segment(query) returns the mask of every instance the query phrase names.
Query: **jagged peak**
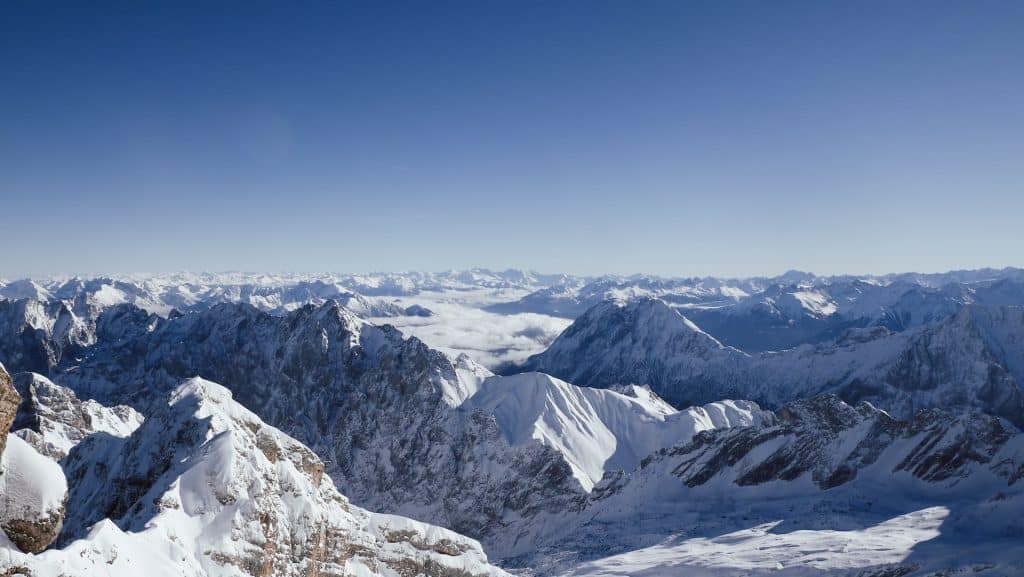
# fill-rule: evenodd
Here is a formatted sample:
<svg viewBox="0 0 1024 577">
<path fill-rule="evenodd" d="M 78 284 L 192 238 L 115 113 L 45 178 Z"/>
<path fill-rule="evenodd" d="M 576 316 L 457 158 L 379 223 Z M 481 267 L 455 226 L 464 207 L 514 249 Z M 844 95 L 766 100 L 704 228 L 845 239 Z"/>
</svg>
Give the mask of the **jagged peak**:
<svg viewBox="0 0 1024 577">
<path fill-rule="evenodd" d="M 654 395 L 643 396 L 644 388 L 633 387 L 631 396 L 617 391 L 576 386 L 541 372 L 528 372 L 509 376 L 486 379 L 479 393 L 466 402 L 468 408 L 484 410 L 494 415 L 498 426 L 512 446 L 539 443 L 555 450 L 567 463 L 584 491 L 590 491 L 609 470 L 629 470 L 637 466 L 643 458 L 655 451 L 687 439 L 704 430 L 761 424 L 765 419 L 764 412 L 754 403 L 746 401 L 724 401 L 678 411 Z"/>
<path fill-rule="evenodd" d="M 789 403 L 776 413 L 781 422 L 797 426 L 823 426 L 834 432 L 850 428 L 867 419 L 881 417 L 888 417 L 887 413 L 876 408 L 869 403 L 863 402 L 855 407 L 845 402 L 834 394 L 823 394 Z"/>
<path fill-rule="evenodd" d="M 197 376 L 185 380 L 171 391 L 168 404 L 173 405 L 192 399 L 201 402 L 208 401 L 217 404 L 222 404 L 228 402 L 233 402 L 233 394 L 229 389 L 215 382 Z"/>
<path fill-rule="evenodd" d="M 579 319 L 581 328 L 606 322 L 636 326 L 649 324 L 674 330 L 698 334 L 715 343 L 718 347 L 725 348 L 723 344 L 706 332 L 684 315 L 660 298 L 645 296 L 631 298 L 611 298 L 595 305 Z"/>
<path fill-rule="evenodd" d="M 350 310 L 341 304 L 338 300 L 332 298 L 327 300 L 319 306 L 309 305 L 314 307 L 312 314 L 313 318 L 320 321 L 328 319 L 335 320 L 341 323 L 341 324 L 347 332 L 358 333 L 361 329 L 367 323 Z"/>
<path fill-rule="evenodd" d="M 31 389 L 42 386 L 48 386 L 53 387 L 57 386 L 47 377 L 39 373 L 30 371 L 23 371 L 15 374 L 11 376 L 16 389 L 23 397 L 31 391 Z M 74 393 L 68 389 L 69 394 L 74 395 Z M 0 365 L 1 370 L 3 365 Z"/>
<path fill-rule="evenodd" d="M 264 423 L 260 417 L 236 401 L 231 390 L 218 383 L 197 376 L 185 380 L 172 390 L 167 399 L 165 413 L 175 414 L 180 418 L 208 420 L 213 431 L 219 432 L 233 427 L 227 423 L 240 423 L 255 431 L 265 427 L 278 435 L 284 435 L 280 431 Z"/>
</svg>

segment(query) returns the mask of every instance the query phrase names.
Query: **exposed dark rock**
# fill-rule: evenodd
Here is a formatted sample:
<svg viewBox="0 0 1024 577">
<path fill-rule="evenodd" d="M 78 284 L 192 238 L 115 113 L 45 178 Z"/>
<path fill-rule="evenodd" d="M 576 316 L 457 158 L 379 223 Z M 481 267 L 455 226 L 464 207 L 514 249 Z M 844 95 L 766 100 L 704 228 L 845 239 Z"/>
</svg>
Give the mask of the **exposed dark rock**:
<svg viewBox="0 0 1024 577">
<path fill-rule="evenodd" d="M 0 455 L 2 455 L 7 443 L 7 433 L 10 429 L 15 419 L 21 399 L 14 387 L 12 380 L 2 364 L 0 364 Z"/>
</svg>

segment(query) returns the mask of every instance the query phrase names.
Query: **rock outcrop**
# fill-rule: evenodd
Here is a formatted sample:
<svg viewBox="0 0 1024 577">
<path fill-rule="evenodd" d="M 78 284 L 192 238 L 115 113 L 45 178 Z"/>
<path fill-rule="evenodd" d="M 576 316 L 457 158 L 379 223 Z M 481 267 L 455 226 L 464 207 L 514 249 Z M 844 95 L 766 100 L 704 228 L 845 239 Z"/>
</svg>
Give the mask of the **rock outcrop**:
<svg viewBox="0 0 1024 577">
<path fill-rule="evenodd" d="M 15 419 L 21 399 L 14 387 L 11 376 L 8 374 L 3 364 L 0 364 L 0 455 L 2 455 L 6 446 L 6 437 Z"/>
</svg>

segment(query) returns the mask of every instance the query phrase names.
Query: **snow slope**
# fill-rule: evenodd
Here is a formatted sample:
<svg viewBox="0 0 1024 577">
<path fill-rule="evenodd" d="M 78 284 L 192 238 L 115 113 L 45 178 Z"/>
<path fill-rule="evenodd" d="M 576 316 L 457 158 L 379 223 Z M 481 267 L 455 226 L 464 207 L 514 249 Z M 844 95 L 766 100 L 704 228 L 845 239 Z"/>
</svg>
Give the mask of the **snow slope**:
<svg viewBox="0 0 1024 577">
<path fill-rule="evenodd" d="M 540 574 L 602 575 L 874 575 L 930 574 L 935 571 L 991 569 L 990 575 L 1014 575 L 1024 568 L 1024 552 L 1019 549 L 1019 537 L 1024 531 L 1024 434 L 999 418 L 978 414 L 952 415 L 936 411 L 923 412 L 910 421 L 899 421 L 866 404 L 854 408 L 831 396 L 796 402 L 779 411 L 777 420 L 753 427 L 722 429 L 699 433 L 689 442 L 654 453 L 635 470 L 607 476 L 594 490 L 584 507 L 538 540 L 534 562 Z"/>
<path fill-rule="evenodd" d="M 675 577 L 682 575 L 698 577 L 771 575 L 775 576 L 870 575 L 872 570 L 882 567 L 876 574 L 883 575 L 885 566 L 897 566 L 909 556 L 916 545 L 940 536 L 941 525 L 950 512 L 946 507 L 936 506 L 897 516 L 862 529 L 800 530 L 789 532 L 773 532 L 782 522 L 774 521 L 712 537 L 678 537 L 659 544 L 585 563 L 567 573 L 565 577 Z"/>
<path fill-rule="evenodd" d="M 612 391 L 577 387 L 541 373 L 528 373 L 508 377 L 495 377 L 485 380 L 479 392 L 466 403 L 465 408 L 477 408 L 493 413 L 504 436 L 512 446 L 537 442 L 555 449 L 565 458 L 584 490 L 589 491 L 609 470 L 630 470 L 636 467 L 642 458 L 657 450 L 691 438 L 696 432 L 717 428 L 758 424 L 767 416 L 755 404 L 744 401 L 724 401 L 677 412 L 648 391 L 639 390 L 634 397 Z"/>
</svg>

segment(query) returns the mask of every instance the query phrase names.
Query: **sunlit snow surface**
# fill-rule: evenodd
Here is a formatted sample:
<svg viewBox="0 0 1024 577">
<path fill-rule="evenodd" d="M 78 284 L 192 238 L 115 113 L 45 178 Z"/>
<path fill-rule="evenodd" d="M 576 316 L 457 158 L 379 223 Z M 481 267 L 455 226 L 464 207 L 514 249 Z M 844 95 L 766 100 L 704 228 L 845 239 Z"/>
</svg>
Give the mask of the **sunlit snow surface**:
<svg viewBox="0 0 1024 577">
<path fill-rule="evenodd" d="M 713 537 L 671 538 L 660 544 L 608 557 L 582 565 L 566 575 L 575 577 L 647 577 L 769 575 L 820 575 L 824 573 L 849 574 L 855 570 L 900 563 L 908 558 L 917 544 L 939 537 L 941 524 L 949 514 L 948 508 L 938 506 L 923 509 L 899 516 L 876 525 L 854 530 L 799 530 L 788 532 L 778 531 L 782 521 L 763 524 Z"/>
<path fill-rule="evenodd" d="M 480 409 L 495 415 L 496 423 L 508 442 L 515 447 L 537 443 L 553 448 L 561 454 L 584 490 L 590 492 L 607 471 L 635 469 L 643 458 L 658 450 L 690 438 L 700 431 L 758 424 L 770 416 L 753 402 L 728 400 L 678 411 L 644 388 L 631 386 L 628 396 L 614 391 L 575 386 L 541 373 L 524 373 L 517 375 L 487 379 L 481 386 L 479 393 L 469 399 L 463 409 Z"/>
</svg>

